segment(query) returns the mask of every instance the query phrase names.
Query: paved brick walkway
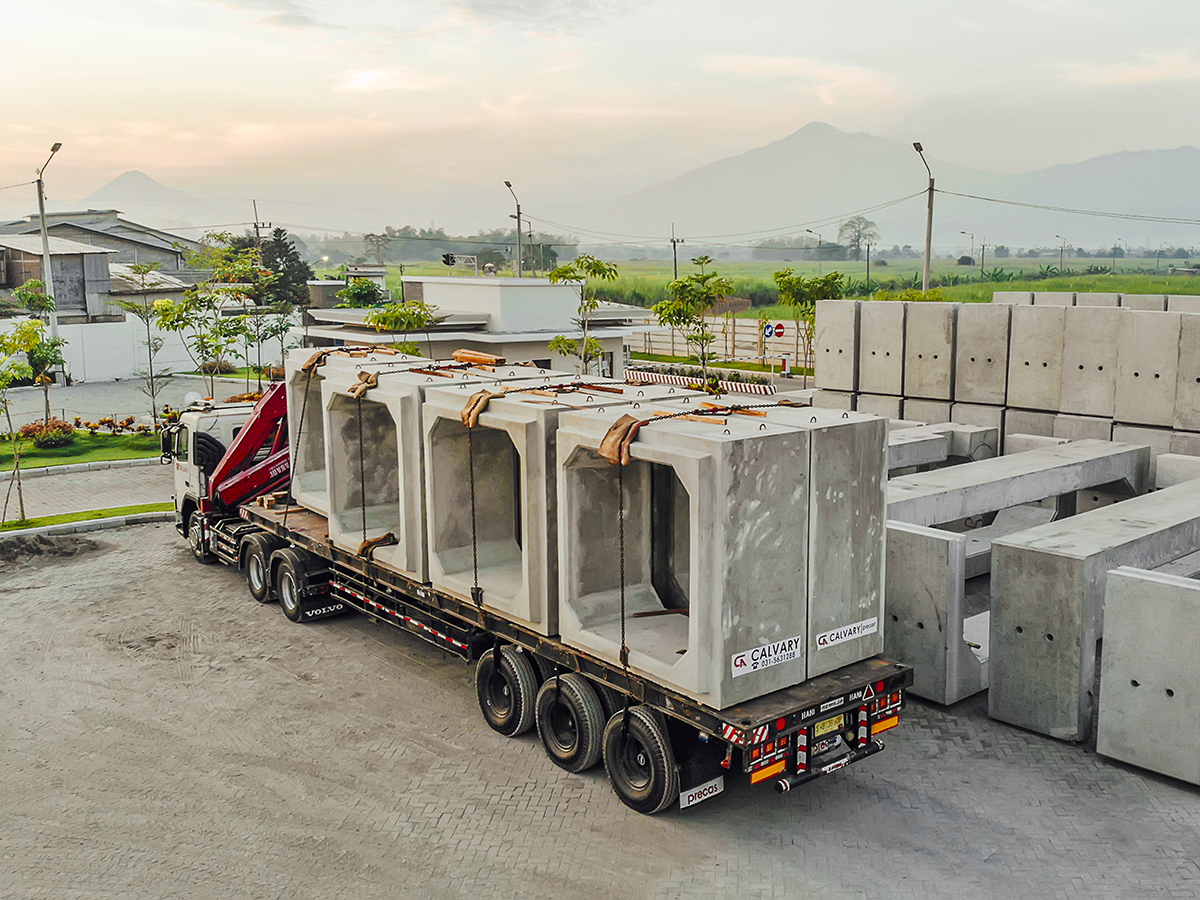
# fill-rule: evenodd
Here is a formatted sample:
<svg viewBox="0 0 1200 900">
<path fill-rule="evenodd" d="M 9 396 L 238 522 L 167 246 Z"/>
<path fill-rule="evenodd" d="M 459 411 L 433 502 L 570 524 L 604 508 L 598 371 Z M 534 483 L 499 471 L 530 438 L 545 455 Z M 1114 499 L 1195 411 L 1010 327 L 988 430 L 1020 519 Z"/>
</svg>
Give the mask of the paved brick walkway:
<svg viewBox="0 0 1200 900">
<path fill-rule="evenodd" d="M 173 492 L 173 467 L 153 465 L 49 475 L 22 480 L 26 514 L 30 518 L 104 508 L 171 501 Z M 17 518 L 17 498 L 15 484 L 9 500 L 8 520 Z M 7 480 L 0 483 L 0 506 L 9 489 Z"/>
<path fill-rule="evenodd" d="M 3 823 L 0 894 L 7 898 L 450 898 L 621 898 L 782 898 L 1180 898 L 1200 896 L 1200 790 L 1102 759 L 1090 751 L 987 720 L 982 696 L 948 710 L 915 704 L 881 755 L 784 796 L 739 782 L 723 796 L 687 811 L 643 818 L 617 802 L 600 768 L 573 777 L 550 765 L 534 736 L 505 740 L 481 723 L 468 667 L 409 636 L 355 614 L 306 626 L 286 622 L 276 606 L 252 603 L 237 572 L 194 562 L 180 536 L 165 524 L 99 533 L 93 551 L 52 564 L 0 558 L 0 653 L 9 675 L 0 691 L 0 818 Z"/>
</svg>

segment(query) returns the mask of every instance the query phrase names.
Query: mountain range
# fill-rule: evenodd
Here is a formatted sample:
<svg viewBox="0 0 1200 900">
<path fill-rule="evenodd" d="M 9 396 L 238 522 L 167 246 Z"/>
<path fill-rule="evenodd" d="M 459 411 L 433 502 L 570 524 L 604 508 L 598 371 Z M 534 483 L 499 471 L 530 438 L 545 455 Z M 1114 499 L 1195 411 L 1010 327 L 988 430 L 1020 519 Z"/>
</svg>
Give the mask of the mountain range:
<svg viewBox="0 0 1200 900">
<path fill-rule="evenodd" d="M 691 245 L 750 245 L 769 236 L 802 236 L 809 227 L 825 241 L 836 241 L 839 223 L 859 211 L 877 224 L 880 245 L 923 246 L 927 179 L 924 165 L 911 144 L 863 133 L 849 133 L 815 121 L 781 139 L 711 163 L 621 197 L 595 203 L 560 195 L 541 204 L 554 207 L 555 218 L 583 229 L 596 222 L 605 234 L 671 234 L 671 227 Z M 1154 217 L 1200 219 L 1200 149 L 1186 146 L 1174 149 L 1126 151 L 1014 175 L 1002 175 L 940 160 L 930 152 L 925 156 L 936 180 L 934 246 L 939 254 L 962 252 L 972 244 L 1005 245 L 1011 248 L 1073 246 L 1095 250 L 1120 240 L 1132 247 L 1189 246 L 1199 243 L 1196 225 L 1054 211 L 1035 207 L 1055 207 Z M 114 204 L 132 218 L 168 228 L 250 220 L 249 202 L 208 199 L 175 190 L 136 170 L 119 176 L 86 198 L 88 202 Z M 354 210 L 331 214 L 328 207 L 312 208 L 301 221 L 329 221 L 328 231 L 380 229 L 379 222 L 356 222 Z M 405 209 L 404 197 L 384 198 Z"/>
</svg>

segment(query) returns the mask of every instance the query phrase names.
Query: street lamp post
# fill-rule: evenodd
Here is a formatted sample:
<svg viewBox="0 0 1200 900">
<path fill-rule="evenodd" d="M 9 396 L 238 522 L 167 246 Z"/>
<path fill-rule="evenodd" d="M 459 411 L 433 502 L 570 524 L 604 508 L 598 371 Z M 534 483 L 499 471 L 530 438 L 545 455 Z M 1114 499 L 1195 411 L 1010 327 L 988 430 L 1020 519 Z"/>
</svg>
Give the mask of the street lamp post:
<svg viewBox="0 0 1200 900">
<path fill-rule="evenodd" d="M 811 229 L 805 229 L 806 233 L 812 234 L 818 237 L 818 247 L 817 251 L 818 269 L 818 276 L 820 277 L 822 273 L 822 250 L 823 240 L 821 235 Z"/>
<path fill-rule="evenodd" d="M 516 214 L 514 218 L 516 219 L 517 253 L 516 278 L 522 277 L 522 247 L 521 224 L 521 209 L 519 201 L 512 187 L 511 182 L 506 180 L 504 183 L 512 195 L 516 204 Z"/>
<path fill-rule="evenodd" d="M 866 255 L 866 267 L 865 286 L 867 291 L 870 292 L 870 262 L 871 244 L 868 240 L 865 245 Z"/>
<path fill-rule="evenodd" d="M 58 151 L 62 146 L 61 142 L 56 142 L 51 147 L 50 154 L 45 162 L 37 171 L 37 178 L 36 182 L 38 197 L 41 241 L 43 257 L 43 278 L 46 294 L 50 299 L 54 297 L 53 280 L 45 210 L 43 172 Z M 59 337 L 56 306 L 52 304 L 49 311 L 50 334 L 52 339 Z"/>
<path fill-rule="evenodd" d="M 981 273 L 981 280 L 984 275 L 985 268 L 986 248 L 985 238 L 980 244 L 981 262 L 980 261 Z"/>
<path fill-rule="evenodd" d="M 1115 275 L 1116 273 L 1116 262 L 1118 246 L 1122 240 L 1121 238 L 1117 238 L 1112 247 L 1112 265 L 1110 274 Z"/>
<path fill-rule="evenodd" d="M 914 142 L 913 146 L 920 156 L 927 170 L 928 178 L 928 197 L 923 279 L 923 291 L 928 292 L 930 288 L 931 272 L 931 247 L 935 182 L 928 164 L 923 154 L 923 148 L 921 142 Z"/>
<path fill-rule="evenodd" d="M 678 245 L 685 243 L 684 239 L 675 237 L 675 227 L 673 222 L 670 230 L 672 235 L 670 241 L 672 247 L 673 269 L 673 280 L 678 280 L 678 273 L 677 250 Z"/>
<path fill-rule="evenodd" d="M 964 231 L 960 231 L 960 234 L 967 235 L 971 238 L 971 245 L 970 256 L 973 262 L 974 252 L 974 234 L 969 232 Z"/>
<path fill-rule="evenodd" d="M 1061 276 L 1063 271 L 1066 241 L 1062 236 L 1056 234 L 1055 237 L 1060 239 L 1061 243 L 1060 250 L 1060 261 L 1059 272 Z"/>
</svg>

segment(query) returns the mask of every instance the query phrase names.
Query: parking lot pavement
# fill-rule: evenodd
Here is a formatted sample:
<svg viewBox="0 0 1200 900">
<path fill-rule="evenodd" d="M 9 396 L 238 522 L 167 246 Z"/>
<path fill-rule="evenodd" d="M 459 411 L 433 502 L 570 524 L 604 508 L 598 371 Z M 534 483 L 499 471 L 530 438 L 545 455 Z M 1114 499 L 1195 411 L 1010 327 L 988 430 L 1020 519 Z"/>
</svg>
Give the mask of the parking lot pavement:
<svg viewBox="0 0 1200 900">
<path fill-rule="evenodd" d="M 550 765 L 533 735 L 508 741 L 485 727 L 477 710 L 470 667 L 403 633 L 354 614 L 309 625 L 292 625 L 275 606 L 253 603 L 236 571 L 195 563 L 182 539 L 165 523 L 66 539 L 79 554 L 54 560 L 14 556 L 20 545 L 0 545 L 0 592 L 6 622 L 0 640 L 7 675 L 0 687 L 0 819 L 0 893 L 6 898 L 649 898 L 1062 898 L 1195 897 L 1200 894 L 1200 791 L 987 719 L 983 697 L 946 709 L 914 704 L 882 754 L 784 796 L 738 783 L 712 801 L 651 818 L 633 814 L 616 800 L 600 768 L 573 777 Z"/>
</svg>

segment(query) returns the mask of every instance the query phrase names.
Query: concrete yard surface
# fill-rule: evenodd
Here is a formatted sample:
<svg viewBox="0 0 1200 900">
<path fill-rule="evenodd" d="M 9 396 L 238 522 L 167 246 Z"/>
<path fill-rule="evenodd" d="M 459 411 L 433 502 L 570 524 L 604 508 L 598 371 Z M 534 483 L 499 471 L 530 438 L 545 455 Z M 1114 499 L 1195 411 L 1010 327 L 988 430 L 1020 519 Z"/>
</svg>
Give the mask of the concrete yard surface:
<svg viewBox="0 0 1200 900">
<path fill-rule="evenodd" d="M 0 643 L 7 674 L 0 689 L 0 817 L 3 821 L 0 893 L 5 899 L 186 898 L 536 898 L 823 898 L 1073 898 L 1194 897 L 1200 894 L 1200 789 L 1100 758 L 1093 752 L 986 719 L 984 694 L 947 709 L 914 702 L 877 756 L 782 796 L 731 775 L 725 794 L 688 810 L 643 817 L 619 804 L 600 768 L 572 776 L 550 764 L 534 736 L 506 740 L 486 727 L 477 709 L 470 667 L 407 635 L 353 614 L 303 626 L 286 621 L 275 606 L 254 604 L 236 571 L 196 564 L 183 540 L 167 524 L 114 531 L 58 549 L 75 555 L 24 557 L 19 541 L 0 544 L 0 591 L 5 617 Z"/>
</svg>

